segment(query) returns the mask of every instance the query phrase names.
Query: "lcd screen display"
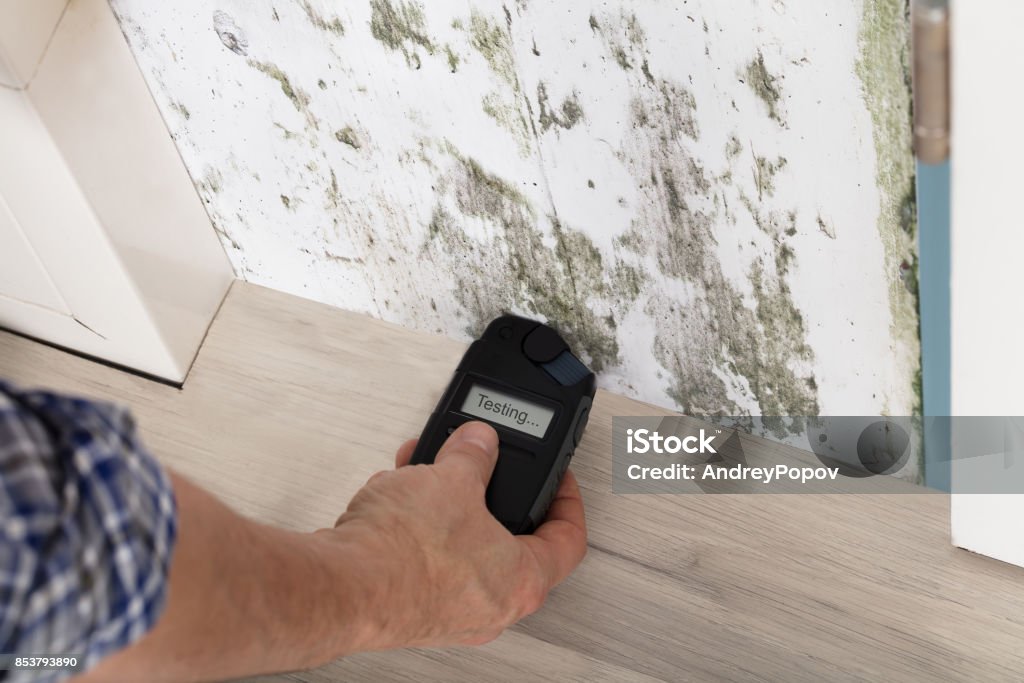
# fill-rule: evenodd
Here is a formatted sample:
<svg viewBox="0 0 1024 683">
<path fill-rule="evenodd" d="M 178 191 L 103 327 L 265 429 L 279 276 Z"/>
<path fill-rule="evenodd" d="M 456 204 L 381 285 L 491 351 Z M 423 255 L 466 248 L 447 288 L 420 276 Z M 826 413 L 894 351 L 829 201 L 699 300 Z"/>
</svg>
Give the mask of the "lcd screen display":
<svg viewBox="0 0 1024 683">
<path fill-rule="evenodd" d="M 538 438 L 543 437 L 554 415 L 554 410 L 523 399 L 500 392 L 478 384 L 472 384 L 460 409 L 464 413 L 513 429 L 517 430 Z"/>
</svg>

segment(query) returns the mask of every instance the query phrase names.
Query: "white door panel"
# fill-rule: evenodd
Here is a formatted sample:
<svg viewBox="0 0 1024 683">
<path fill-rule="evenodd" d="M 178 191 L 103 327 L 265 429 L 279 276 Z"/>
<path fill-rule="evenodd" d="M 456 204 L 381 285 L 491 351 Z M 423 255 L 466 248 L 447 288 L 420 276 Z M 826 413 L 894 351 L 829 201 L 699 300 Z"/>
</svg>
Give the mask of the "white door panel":
<svg viewBox="0 0 1024 683">
<path fill-rule="evenodd" d="M 1024 220 L 1019 207 L 1021 180 L 1020 160 L 1024 157 L 1024 138 L 1017 134 L 1024 112 L 1024 94 L 1013 77 L 1024 69 L 1024 54 L 1019 47 L 1019 27 L 1024 24 L 1024 4 L 1016 0 L 992 0 L 988 2 L 957 2 L 951 9 L 952 79 L 952 205 L 951 209 L 952 281 L 952 409 L 953 415 L 1024 416 L 1024 352 L 1024 318 L 1019 314 L 1024 293 Z M 1024 494 L 956 494 L 958 480 L 987 465 L 984 458 L 954 461 L 951 505 L 953 542 L 961 547 L 1024 566 Z M 952 442 L 957 443 L 956 422 Z"/>
</svg>

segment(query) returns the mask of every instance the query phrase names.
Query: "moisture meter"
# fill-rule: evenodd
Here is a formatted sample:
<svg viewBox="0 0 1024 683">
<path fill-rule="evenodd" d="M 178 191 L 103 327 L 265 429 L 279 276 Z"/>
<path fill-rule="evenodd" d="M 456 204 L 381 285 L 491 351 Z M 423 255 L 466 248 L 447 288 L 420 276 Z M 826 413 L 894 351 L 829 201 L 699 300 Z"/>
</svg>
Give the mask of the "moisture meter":
<svg viewBox="0 0 1024 683">
<path fill-rule="evenodd" d="M 470 345 L 425 427 L 411 459 L 412 464 L 432 463 L 438 450 L 453 431 L 466 421 L 481 420 L 491 424 L 499 435 L 499 459 L 485 497 L 489 511 L 513 534 L 530 533 L 543 521 L 586 426 L 596 387 L 595 376 L 572 352 L 556 330 L 536 321 L 506 314 L 490 323 L 481 337 Z"/>
</svg>

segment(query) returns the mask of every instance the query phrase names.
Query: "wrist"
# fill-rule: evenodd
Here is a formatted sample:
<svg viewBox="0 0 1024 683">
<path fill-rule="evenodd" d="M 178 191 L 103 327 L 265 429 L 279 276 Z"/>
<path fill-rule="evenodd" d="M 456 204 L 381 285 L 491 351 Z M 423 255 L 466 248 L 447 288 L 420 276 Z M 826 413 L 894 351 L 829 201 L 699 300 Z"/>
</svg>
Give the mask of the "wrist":
<svg viewBox="0 0 1024 683">
<path fill-rule="evenodd" d="M 323 599 L 328 608 L 328 618 L 333 627 L 329 638 L 330 646 L 329 658 L 333 659 L 364 651 L 380 649 L 388 614 L 382 608 L 382 586 L 387 583 L 374 567 L 373 551 L 346 529 L 335 528 L 318 530 L 312 534 L 313 553 L 326 578 Z"/>
</svg>

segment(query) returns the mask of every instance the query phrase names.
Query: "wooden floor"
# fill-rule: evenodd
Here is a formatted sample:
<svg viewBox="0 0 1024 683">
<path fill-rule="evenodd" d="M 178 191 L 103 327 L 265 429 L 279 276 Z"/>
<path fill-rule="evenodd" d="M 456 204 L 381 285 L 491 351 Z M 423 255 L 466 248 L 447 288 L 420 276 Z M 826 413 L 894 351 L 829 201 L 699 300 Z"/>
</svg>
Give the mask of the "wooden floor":
<svg viewBox="0 0 1024 683">
<path fill-rule="evenodd" d="M 573 465 L 584 491 L 591 533 L 590 552 L 578 572 L 552 594 L 546 607 L 485 648 L 442 651 L 404 651 L 357 656 L 288 678 L 305 681 L 557 681 L 748 680 L 793 681 L 852 680 L 1021 680 L 1024 676 L 1024 571 L 949 546 L 947 498 L 939 495 L 690 495 L 628 496 L 611 494 L 611 416 L 660 414 L 649 406 L 602 392 Z M 23 385 L 43 385 L 131 404 L 151 449 L 167 464 L 199 481 L 245 514 L 287 527 L 310 530 L 331 524 L 350 496 L 376 470 L 389 467 L 397 444 L 419 431 L 463 350 L 461 343 L 403 329 L 254 286 L 235 283 L 182 390 L 160 385 L 0 331 L 0 375 Z"/>
</svg>

